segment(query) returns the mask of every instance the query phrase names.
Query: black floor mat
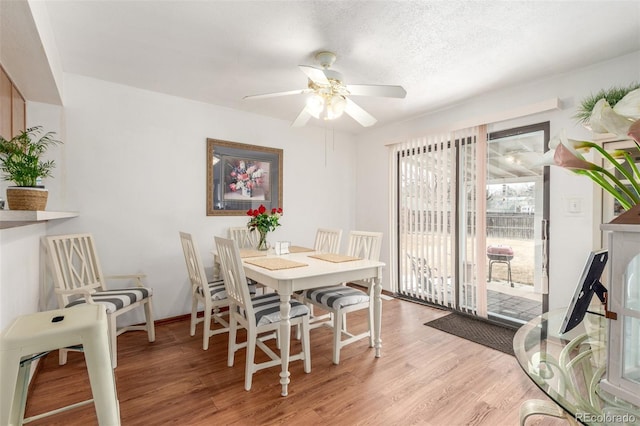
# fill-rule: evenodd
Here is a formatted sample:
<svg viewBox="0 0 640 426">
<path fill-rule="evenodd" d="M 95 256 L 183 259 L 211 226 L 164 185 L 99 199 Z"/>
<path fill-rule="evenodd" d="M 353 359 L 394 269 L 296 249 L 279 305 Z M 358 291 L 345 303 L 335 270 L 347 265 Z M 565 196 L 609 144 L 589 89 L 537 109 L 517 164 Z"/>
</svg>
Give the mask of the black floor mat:
<svg viewBox="0 0 640 426">
<path fill-rule="evenodd" d="M 483 345 L 500 351 L 514 356 L 513 345 L 513 338 L 516 330 L 514 329 L 492 323 L 454 312 L 432 321 L 425 323 L 426 325 L 457 336 Z"/>
</svg>

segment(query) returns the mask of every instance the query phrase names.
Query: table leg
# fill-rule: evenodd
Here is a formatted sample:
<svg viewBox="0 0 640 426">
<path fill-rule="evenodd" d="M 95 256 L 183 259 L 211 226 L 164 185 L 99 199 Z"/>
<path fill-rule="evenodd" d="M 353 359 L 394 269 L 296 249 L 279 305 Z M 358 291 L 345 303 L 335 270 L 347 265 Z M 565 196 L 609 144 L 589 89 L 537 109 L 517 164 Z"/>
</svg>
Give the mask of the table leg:
<svg viewBox="0 0 640 426">
<path fill-rule="evenodd" d="M 374 337 L 375 353 L 375 357 L 379 358 L 381 355 L 381 349 L 382 345 L 381 332 L 382 306 L 382 301 L 381 297 L 382 289 L 382 285 L 380 275 L 380 271 L 374 281 Z"/>
<path fill-rule="evenodd" d="M 282 370 L 280 374 L 280 382 L 282 386 L 282 396 L 288 396 L 288 385 L 290 381 L 288 367 L 290 355 L 290 337 L 291 333 L 290 310 L 290 294 L 280 294 L 280 313 L 281 317 L 280 326 L 280 353 L 282 366 Z"/>
</svg>

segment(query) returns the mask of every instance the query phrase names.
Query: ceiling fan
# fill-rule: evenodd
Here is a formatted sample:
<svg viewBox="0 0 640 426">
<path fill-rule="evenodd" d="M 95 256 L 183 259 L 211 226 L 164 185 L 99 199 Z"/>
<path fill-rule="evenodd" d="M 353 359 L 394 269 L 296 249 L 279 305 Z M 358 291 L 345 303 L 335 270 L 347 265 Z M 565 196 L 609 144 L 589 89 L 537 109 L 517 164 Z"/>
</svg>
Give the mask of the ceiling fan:
<svg viewBox="0 0 640 426">
<path fill-rule="evenodd" d="M 293 127 L 302 127 L 313 117 L 326 120 L 333 120 L 345 113 L 350 116 L 365 128 L 374 125 L 378 120 L 351 100 L 348 96 L 375 96 L 380 97 L 403 98 L 407 95 L 404 88 L 400 86 L 384 85 L 375 85 L 345 84 L 342 74 L 330 68 L 336 60 L 336 56 L 333 52 L 321 51 L 315 56 L 322 68 L 305 65 L 298 65 L 308 78 L 308 87 L 303 89 L 257 95 L 245 96 L 244 99 L 256 99 L 301 94 L 309 94 L 304 108 L 292 124 Z"/>
</svg>

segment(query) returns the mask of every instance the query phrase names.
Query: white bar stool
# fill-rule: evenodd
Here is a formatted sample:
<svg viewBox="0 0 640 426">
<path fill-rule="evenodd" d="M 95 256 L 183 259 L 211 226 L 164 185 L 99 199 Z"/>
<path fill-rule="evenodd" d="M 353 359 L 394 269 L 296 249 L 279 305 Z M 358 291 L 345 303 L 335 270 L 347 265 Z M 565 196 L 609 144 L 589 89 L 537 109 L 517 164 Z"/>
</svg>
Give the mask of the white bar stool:
<svg viewBox="0 0 640 426">
<path fill-rule="evenodd" d="M 120 426 L 119 404 L 116 393 L 115 382 L 110 356 L 107 319 L 105 306 L 87 304 L 76 307 L 35 313 L 18 317 L 0 336 L 0 371 L 2 375 L 0 386 L 0 425 L 19 425 L 93 402 L 96 412 L 99 424 L 105 426 Z M 75 404 L 25 419 L 24 414 L 31 361 L 49 351 L 82 344 L 93 396 L 93 399 Z"/>
</svg>

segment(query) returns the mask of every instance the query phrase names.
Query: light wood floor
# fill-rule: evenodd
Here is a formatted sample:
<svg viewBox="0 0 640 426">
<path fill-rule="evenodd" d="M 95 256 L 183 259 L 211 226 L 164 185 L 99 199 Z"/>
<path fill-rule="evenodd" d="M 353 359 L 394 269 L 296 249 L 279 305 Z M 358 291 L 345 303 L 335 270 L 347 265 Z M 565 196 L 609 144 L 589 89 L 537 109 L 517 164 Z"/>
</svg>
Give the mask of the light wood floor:
<svg viewBox="0 0 640 426">
<path fill-rule="evenodd" d="M 423 325 L 447 312 L 395 299 L 383 302 L 383 356 L 377 360 L 365 339 L 342 349 L 340 366 L 331 364 L 331 332 L 323 328 L 311 330 L 312 373 L 304 374 L 300 360 L 291 364 L 290 396 L 280 397 L 279 368 L 266 369 L 255 374 L 252 391 L 244 392 L 244 349 L 237 353 L 235 367 L 226 367 L 227 335 L 213 336 L 208 352 L 201 349 L 201 327 L 194 337 L 190 337 L 188 320 L 157 325 L 155 343 L 148 343 L 144 332 L 125 333 L 118 338 L 118 366 L 115 372 L 123 425 L 246 425 L 269 424 L 306 425 L 320 424 L 343 425 L 517 425 L 519 405 L 530 398 L 546 399 L 545 395 L 527 378 L 513 357 Z M 46 357 L 29 394 L 26 415 L 30 416 L 91 397 L 82 353 L 70 353 L 68 365 L 57 366 L 57 351 Z M 90 405 L 30 423 L 34 425 L 89 425 L 97 423 L 93 406 Z M 366 324 L 363 311 L 349 315 L 349 326 L 356 331 Z M 564 423 L 556 419 L 537 416 L 529 419 L 527 425 L 559 425 Z M 299 343 L 294 340 L 292 351 L 298 351 Z"/>
</svg>

